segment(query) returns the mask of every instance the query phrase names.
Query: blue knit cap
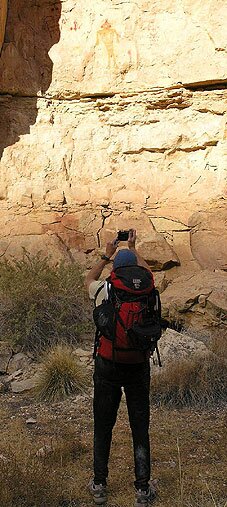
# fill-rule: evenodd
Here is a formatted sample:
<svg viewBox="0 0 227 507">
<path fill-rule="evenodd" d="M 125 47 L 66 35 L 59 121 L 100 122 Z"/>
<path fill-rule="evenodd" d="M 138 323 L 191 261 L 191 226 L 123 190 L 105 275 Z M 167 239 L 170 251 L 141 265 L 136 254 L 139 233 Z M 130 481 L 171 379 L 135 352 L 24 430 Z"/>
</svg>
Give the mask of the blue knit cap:
<svg viewBox="0 0 227 507">
<path fill-rule="evenodd" d="M 120 249 L 114 259 L 113 264 L 113 270 L 117 269 L 119 267 L 135 265 L 137 265 L 137 258 L 135 254 L 132 250 L 126 249 L 122 249 L 121 251 Z"/>
</svg>

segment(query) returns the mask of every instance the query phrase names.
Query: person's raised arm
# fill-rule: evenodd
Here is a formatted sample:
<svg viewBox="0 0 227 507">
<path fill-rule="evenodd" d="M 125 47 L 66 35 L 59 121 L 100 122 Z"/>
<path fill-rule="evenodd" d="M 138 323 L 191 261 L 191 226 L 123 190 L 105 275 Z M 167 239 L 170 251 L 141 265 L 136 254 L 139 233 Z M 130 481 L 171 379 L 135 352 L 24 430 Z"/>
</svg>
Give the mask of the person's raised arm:
<svg viewBox="0 0 227 507">
<path fill-rule="evenodd" d="M 131 229 L 129 230 L 128 247 L 129 249 L 134 251 L 135 254 L 137 258 L 137 261 L 138 265 L 143 267 L 151 271 L 150 267 L 146 261 L 144 260 L 142 256 L 140 256 L 136 249 L 135 245 L 136 239 L 136 231 L 135 229 Z"/>
<path fill-rule="evenodd" d="M 108 242 L 106 246 L 106 250 L 105 254 L 102 255 L 100 261 L 98 261 L 98 263 L 93 266 L 86 277 L 86 284 L 88 290 L 91 283 L 91 282 L 96 281 L 98 280 L 105 266 L 109 263 L 112 256 L 115 252 L 118 246 L 118 242 L 116 239 L 111 242 Z"/>
</svg>

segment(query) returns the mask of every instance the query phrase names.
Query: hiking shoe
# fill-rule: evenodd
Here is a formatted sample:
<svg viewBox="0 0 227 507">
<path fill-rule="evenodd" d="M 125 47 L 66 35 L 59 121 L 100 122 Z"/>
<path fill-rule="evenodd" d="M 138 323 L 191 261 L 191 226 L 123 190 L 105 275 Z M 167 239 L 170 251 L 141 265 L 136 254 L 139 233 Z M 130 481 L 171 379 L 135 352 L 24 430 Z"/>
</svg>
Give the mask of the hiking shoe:
<svg viewBox="0 0 227 507">
<path fill-rule="evenodd" d="M 107 489 L 106 485 L 100 484 L 96 485 L 93 480 L 91 480 L 88 485 L 90 493 L 92 494 L 94 502 L 98 505 L 101 505 L 107 502 Z"/>
<path fill-rule="evenodd" d="M 135 507 L 146 507 L 150 505 L 155 500 L 156 496 L 156 491 L 153 485 L 149 485 L 148 489 L 146 490 L 145 491 L 140 489 L 136 490 L 136 494 Z"/>
</svg>

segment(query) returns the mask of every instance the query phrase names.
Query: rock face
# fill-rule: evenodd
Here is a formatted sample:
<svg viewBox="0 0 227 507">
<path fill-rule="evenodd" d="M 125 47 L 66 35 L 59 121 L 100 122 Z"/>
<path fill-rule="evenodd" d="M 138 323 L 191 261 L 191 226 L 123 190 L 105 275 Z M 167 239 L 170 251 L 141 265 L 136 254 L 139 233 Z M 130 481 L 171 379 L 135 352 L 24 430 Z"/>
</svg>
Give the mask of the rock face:
<svg viewBox="0 0 227 507">
<path fill-rule="evenodd" d="M 202 268 L 206 268 L 213 269 L 218 268 L 227 272 L 227 256 L 226 252 L 227 246 L 227 215 L 225 205 L 219 207 L 208 210 L 200 211 L 192 215 L 189 221 L 191 228 L 191 242 L 192 252 Z"/>
<path fill-rule="evenodd" d="M 129 230 L 133 225 L 137 232 L 138 237 L 137 246 L 138 251 L 148 262 L 154 271 L 172 267 L 180 264 L 180 260 L 171 247 L 162 235 L 156 231 L 149 217 L 144 213 L 128 211 L 124 211 L 120 213 L 111 215 L 105 222 L 105 227 L 100 231 L 99 238 L 100 244 L 104 245 L 113 238 L 117 230 Z"/>
<path fill-rule="evenodd" d="M 45 74 L 48 57 L 53 63 L 53 78 L 48 90 L 48 95 L 66 98 L 87 94 L 112 93 L 116 91 L 127 91 L 133 92 L 159 86 L 167 87 L 180 81 L 184 84 L 219 81 L 226 79 L 226 29 L 224 21 L 226 14 L 226 3 L 222 0 L 201 3 L 196 0 L 184 0 L 180 3 L 173 0 L 167 0 L 164 5 L 159 2 L 142 1 L 139 5 L 133 2 L 119 4 L 116 0 L 100 0 L 96 2 L 77 0 L 37 0 L 9 0 L 9 17 L 2 63 L 8 67 L 2 79 L 3 91 L 31 95 L 34 90 L 41 92 L 39 87 L 41 76 Z M 16 78 L 12 82 L 10 78 L 13 74 Z"/>
<path fill-rule="evenodd" d="M 116 233 L 116 228 L 138 225 L 138 247 L 154 270 L 172 269 L 172 275 L 198 271 L 202 268 L 226 270 L 226 236 L 221 232 L 226 220 L 226 112 L 227 108 L 226 33 L 225 20 L 227 9 L 225 0 L 212 0 L 208 3 L 188 0 L 159 2 L 121 3 L 111 0 L 95 2 L 48 0 L 9 0 L 7 23 L 0 61 L 0 256 L 19 257 L 24 247 L 34 253 L 41 250 L 52 255 L 55 262 L 62 258 L 75 259 L 82 255 L 85 262 L 91 253 L 103 247 L 107 237 Z M 6 0 L 1 2 L 0 29 L 0 48 L 4 33 Z"/>
<path fill-rule="evenodd" d="M 7 13 L 7 8 L 8 0 L 3 0 L 1 1 L 0 10 L 0 51 L 1 53 L 2 46 L 4 39 L 5 33 L 5 29 Z"/>
</svg>

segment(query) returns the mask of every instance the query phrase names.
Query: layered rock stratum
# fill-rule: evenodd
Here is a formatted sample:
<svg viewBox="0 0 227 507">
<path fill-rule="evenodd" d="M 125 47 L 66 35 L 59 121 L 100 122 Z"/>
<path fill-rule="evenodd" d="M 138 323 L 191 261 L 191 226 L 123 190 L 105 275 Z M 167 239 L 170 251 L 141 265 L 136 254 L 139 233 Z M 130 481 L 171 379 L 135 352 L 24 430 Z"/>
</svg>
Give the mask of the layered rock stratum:
<svg viewBox="0 0 227 507">
<path fill-rule="evenodd" d="M 65 0 L 8 0 L 8 16 L 5 30 L 7 1 L 1 2 L 0 21 L 0 130 L 0 257 L 19 257 L 25 249 L 34 253 L 41 250 L 55 261 L 62 258 L 79 260 L 89 266 L 93 257 L 118 228 L 136 227 L 138 231 L 138 247 L 154 270 L 168 270 L 168 279 L 205 269 L 227 271 L 226 188 L 227 145 L 226 141 L 227 79 L 227 39 L 226 24 L 227 6 L 225 0 L 202 0 L 121 2 L 114 0 L 83 1 Z"/>
</svg>

